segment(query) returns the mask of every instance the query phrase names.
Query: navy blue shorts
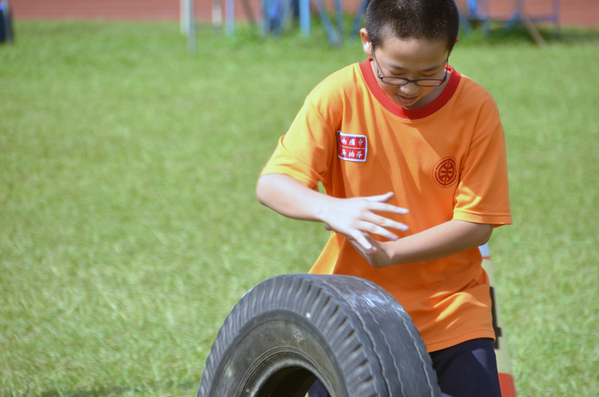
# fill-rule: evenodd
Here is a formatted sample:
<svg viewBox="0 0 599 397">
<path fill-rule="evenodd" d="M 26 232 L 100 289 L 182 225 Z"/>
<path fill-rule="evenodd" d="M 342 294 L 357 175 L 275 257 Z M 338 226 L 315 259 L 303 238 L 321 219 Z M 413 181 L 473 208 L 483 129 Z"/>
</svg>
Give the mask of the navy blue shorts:
<svg viewBox="0 0 599 397">
<path fill-rule="evenodd" d="M 494 347 L 492 339 L 474 339 L 443 350 L 430 353 L 434 368 L 436 372 L 443 397 L 501 397 Z M 329 397 L 327 390 L 321 382 L 317 380 L 309 391 L 309 397 Z"/>
<path fill-rule="evenodd" d="M 443 350 L 430 353 L 433 363 L 433 367 L 437 373 L 438 381 L 443 397 L 501 397 L 496 358 L 492 339 L 474 339 Z"/>
</svg>

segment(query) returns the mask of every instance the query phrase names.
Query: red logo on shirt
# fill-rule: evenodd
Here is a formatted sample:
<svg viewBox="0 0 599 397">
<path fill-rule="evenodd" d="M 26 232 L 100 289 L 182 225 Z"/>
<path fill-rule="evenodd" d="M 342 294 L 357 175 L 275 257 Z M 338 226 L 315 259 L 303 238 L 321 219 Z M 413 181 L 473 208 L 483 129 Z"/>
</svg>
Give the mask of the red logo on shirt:
<svg viewBox="0 0 599 397">
<path fill-rule="evenodd" d="M 338 157 L 344 160 L 358 162 L 365 162 L 367 155 L 367 137 L 363 135 L 353 135 L 345 134 L 340 131 L 337 131 L 338 149 Z"/>
<path fill-rule="evenodd" d="M 433 170 L 433 177 L 436 183 L 443 188 L 451 186 L 458 178 L 458 174 L 456 162 L 453 157 L 447 157 L 440 160 L 435 166 Z"/>
</svg>

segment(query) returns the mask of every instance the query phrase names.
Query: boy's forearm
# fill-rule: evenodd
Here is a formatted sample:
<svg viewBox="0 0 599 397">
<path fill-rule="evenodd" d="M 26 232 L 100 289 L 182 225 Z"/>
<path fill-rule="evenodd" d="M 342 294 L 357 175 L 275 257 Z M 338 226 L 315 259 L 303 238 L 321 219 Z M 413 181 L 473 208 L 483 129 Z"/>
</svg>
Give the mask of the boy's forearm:
<svg viewBox="0 0 599 397">
<path fill-rule="evenodd" d="M 487 224 L 480 224 L 456 220 L 452 220 L 422 232 L 393 241 L 382 243 L 381 248 L 386 251 L 387 255 L 391 259 L 389 265 L 412 263 L 434 260 L 450 256 L 469 249 L 477 247 L 486 243 L 491 236 L 493 229 L 493 225 Z"/>
<path fill-rule="evenodd" d="M 287 217 L 300 220 L 317 221 L 322 221 L 322 213 L 327 201 L 331 198 L 307 187 L 288 175 L 280 174 L 267 174 L 260 177 L 257 185 L 256 192 L 257 197 L 260 203 Z"/>
<path fill-rule="evenodd" d="M 260 178 L 257 187 L 257 199 L 264 205 L 283 215 L 294 219 L 323 222 L 327 225 L 327 229 L 332 230 L 345 236 L 349 241 L 362 247 L 367 250 L 371 249 L 372 245 L 368 240 L 368 234 L 378 235 L 388 240 L 397 240 L 398 236 L 388 229 L 404 232 L 408 230 L 408 226 L 397 221 L 387 218 L 386 213 L 401 215 L 407 214 L 407 210 L 387 203 L 393 196 L 392 191 L 377 196 L 346 198 L 335 198 L 310 189 L 291 177 L 281 174 L 267 174 Z"/>
</svg>

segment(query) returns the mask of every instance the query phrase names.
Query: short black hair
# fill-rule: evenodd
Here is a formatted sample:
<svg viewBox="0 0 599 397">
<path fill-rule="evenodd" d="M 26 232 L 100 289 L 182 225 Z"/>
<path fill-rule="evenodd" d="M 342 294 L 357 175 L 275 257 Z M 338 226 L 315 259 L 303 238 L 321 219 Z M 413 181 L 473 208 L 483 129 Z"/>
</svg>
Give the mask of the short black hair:
<svg viewBox="0 0 599 397">
<path fill-rule="evenodd" d="M 371 0 L 366 11 L 365 26 L 370 38 L 373 47 L 381 46 L 385 35 L 388 34 L 402 39 L 423 37 L 431 41 L 441 39 L 447 40 L 447 49 L 451 51 L 457 38 L 459 27 L 459 12 L 454 0 Z"/>
</svg>

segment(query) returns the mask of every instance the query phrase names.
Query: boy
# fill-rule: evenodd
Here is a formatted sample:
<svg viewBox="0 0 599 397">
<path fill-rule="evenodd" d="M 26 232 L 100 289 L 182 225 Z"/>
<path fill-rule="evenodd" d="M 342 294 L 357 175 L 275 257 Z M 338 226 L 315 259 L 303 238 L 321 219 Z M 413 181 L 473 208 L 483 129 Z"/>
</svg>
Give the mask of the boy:
<svg viewBox="0 0 599 397">
<path fill-rule="evenodd" d="M 303 107 L 261 174 L 257 187 L 257 197 L 261 203 L 288 217 L 325 223 L 331 237 L 310 272 L 322 274 L 344 274 L 368 279 L 383 287 L 397 299 L 411 316 L 427 346 L 444 396 L 500 396 L 493 341 L 489 280 L 481 265 L 481 256 L 477 247 L 488 241 L 494 227 L 510 223 L 506 158 L 503 132 L 495 102 L 484 89 L 448 65 L 448 60 L 457 39 L 459 16 L 454 0 L 372 0 L 367 10 L 365 28 L 360 31 L 364 52 L 371 58 L 338 71 L 319 84 L 308 96 Z M 324 187 L 326 195 L 317 191 L 319 181 Z"/>
</svg>

